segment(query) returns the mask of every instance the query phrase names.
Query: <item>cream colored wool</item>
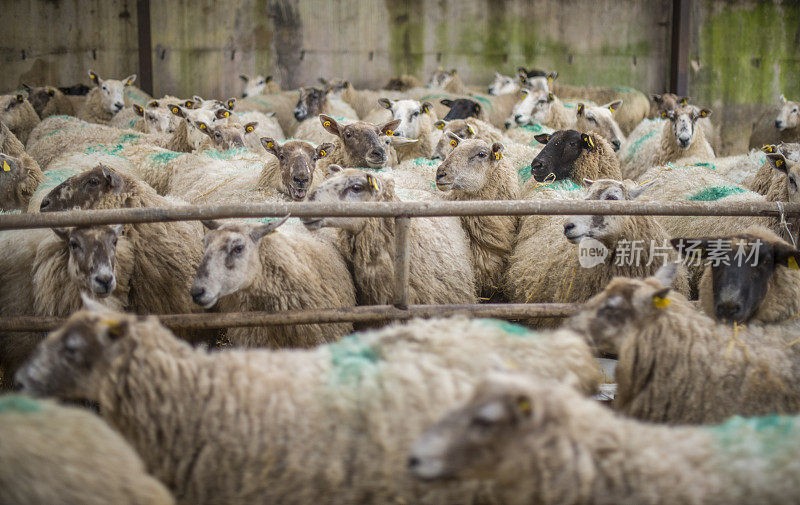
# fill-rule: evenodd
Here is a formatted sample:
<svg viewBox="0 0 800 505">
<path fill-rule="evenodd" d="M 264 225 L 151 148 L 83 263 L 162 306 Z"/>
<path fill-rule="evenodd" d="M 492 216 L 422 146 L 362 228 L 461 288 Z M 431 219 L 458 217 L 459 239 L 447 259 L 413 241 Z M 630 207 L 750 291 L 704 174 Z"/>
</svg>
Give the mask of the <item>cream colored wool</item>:
<svg viewBox="0 0 800 505">
<path fill-rule="evenodd" d="M 765 160 L 763 164 L 758 169 L 756 173 L 743 181 L 743 184 L 759 194 L 767 195 L 773 183 L 773 178 L 780 180 L 785 180 L 785 175 L 775 170 L 771 162 Z M 800 162 L 800 144 L 780 144 L 771 149 L 783 155 L 789 161 Z"/>
<path fill-rule="evenodd" d="M 800 349 L 791 343 L 796 339 L 800 324 L 792 319 L 784 324 L 762 325 L 754 322 L 736 327 L 720 323 L 700 312 L 679 293 L 664 294 L 660 280 L 614 279 L 603 293 L 587 303 L 586 308 L 567 325 L 586 336 L 598 348 L 618 355 L 619 359 L 615 372 L 617 391 L 614 407 L 625 415 L 653 422 L 676 424 L 709 424 L 721 422 L 733 415 L 748 416 L 800 412 L 800 371 L 797 366 Z M 619 307 L 612 317 L 603 309 L 613 298 Z M 654 306 L 653 296 L 668 300 L 667 305 Z"/>
<path fill-rule="evenodd" d="M 638 90 L 630 88 L 609 88 L 565 85 L 556 81 L 552 85 L 551 91 L 563 99 L 586 100 L 599 104 L 609 103 L 618 100 L 622 100 L 624 104 L 616 114 L 615 118 L 624 134 L 629 135 L 642 121 L 648 114 L 650 107 L 648 97 Z"/>
<path fill-rule="evenodd" d="M 22 144 L 2 121 L 0 123 L 0 153 L 11 157 L 15 162 L 8 172 L 0 167 L 0 211 L 11 211 L 15 210 L 26 211 L 32 196 L 39 185 L 44 180 L 44 176 L 38 164 L 24 149 Z"/>
<path fill-rule="evenodd" d="M 83 328 L 91 342 L 108 331 L 108 321 L 119 321 L 122 335 L 115 343 L 109 343 L 93 365 L 97 373 L 75 378 L 89 397 L 99 402 L 101 414 L 141 453 L 147 468 L 173 491 L 179 503 L 197 505 L 270 503 L 283 505 L 321 503 L 328 505 L 406 503 L 427 504 L 488 503 L 491 490 L 475 482 L 441 487 L 413 483 L 405 470 L 408 451 L 415 437 L 436 418 L 467 397 L 472 385 L 485 373 L 498 367 L 526 370 L 537 376 L 576 384 L 584 394 L 595 391 L 599 374 L 586 344 L 574 333 L 563 331 L 544 337 L 501 321 L 463 318 L 418 320 L 348 337 L 341 342 L 309 350 L 254 351 L 233 350 L 210 353 L 188 347 L 152 318 L 142 320 L 121 314 L 84 312 L 73 316 L 71 328 Z M 41 353 L 41 366 L 52 357 L 49 349 Z M 56 334 L 50 339 L 54 346 L 63 335 Z M 29 368 L 32 383 L 37 370 Z"/>
<path fill-rule="evenodd" d="M 40 117 L 42 120 L 48 117 L 58 115 L 64 115 L 75 116 L 75 110 L 72 103 L 69 99 L 63 92 L 56 88 L 52 88 L 53 95 L 42 110 Z"/>
<path fill-rule="evenodd" d="M 0 396 L 0 425 L 2 425 L 3 441 L 0 445 L 0 503 L 19 505 L 63 504 L 104 505 L 173 505 L 175 501 L 162 483 L 146 473 L 142 460 L 123 438 L 98 417 L 85 409 L 63 406 L 47 400 L 37 400 L 19 395 Z"/>
<path fill-rule="evenodd" d="M 100 87 L 96 86 L 87 94 L 80 109 L 77 112 L 77 117 L 82 120 L 92 123 L 108 125 L 115 115 L 108 108 L 105 104 L 105 100 Z"/>
<path fill-rule="evenodd" d="M 379 98 L 386 97 L 395 100 L 406 98 L 406 94 L 403 92 L 387 90 L 356 90 L 349 82 L 343 89 L 341 93 L 342 100 L 349 104 L 357 114 L 358 118 L 365 120 L 375 110 L 379 110 L 386 111 L 379 104 Z"/>
<path fill-rule="evenodd" d="M 284 91 L 280 93 L 266 95 L 262 94 L 241 99 L 236 101 L 236 110 L 239 112 L 256 111 L 264 113 L 274 112 L 282 130 L 287 137 L 292 137 L 299 123 L 294 116 L 294 110 L 299 98 L 299 94 L 297 90 L 291 91 Z"/>
<path fill-rule="evenodd" d="M 127 106 L 121 110 L 121 111 L 114 115 L 108 123 L 108 126 L 120 129 L 128 129 L 140 132 L 146 132 L 145 121 L 136 112 L 133 106 Z"/>
<path fill-rule="evenodd" d="M 796 477 L 800 469 L 796 448 L 800 440 L 799 418 L 773 416 L 749 419 L 736 417 L 717 427 L 670 427 L 630 420 L 615 414 L 595 401 L 584 398 L 564 386 L 526 377 L 495 375 L 477 387 L 472 400 L 432 429 L 447 470 L 476 467 L 487 477 L 493 477 L 499 491 L 498 502 L 510 505 L 643 505 L 699 504 L 710 505 L 779 505 L 793 502 L 800 491 Z M 509 407 L 513 421 L 484 428 L 480 437 L 470 439 L 461 433 L 477 434 L 479 427 L 465 428 L 471 418 L 479 418 L 482 405 L 522 405 L 526 413 L 517 414 Z M 457 457 L 463 453 L 480 454 L 480 458 L 469 459 Z"/>
<path fill-rule="evenodd" d="M 29 101 L 20 94 L 9 94 L 7 95 L 0 95 L 0 122 L 5 124 L 23 145 L 27 144 L 30 133 L 40 122 L 40 118 Z M 22 98 L 21 103 L 18 98 Z"/>
</svg>

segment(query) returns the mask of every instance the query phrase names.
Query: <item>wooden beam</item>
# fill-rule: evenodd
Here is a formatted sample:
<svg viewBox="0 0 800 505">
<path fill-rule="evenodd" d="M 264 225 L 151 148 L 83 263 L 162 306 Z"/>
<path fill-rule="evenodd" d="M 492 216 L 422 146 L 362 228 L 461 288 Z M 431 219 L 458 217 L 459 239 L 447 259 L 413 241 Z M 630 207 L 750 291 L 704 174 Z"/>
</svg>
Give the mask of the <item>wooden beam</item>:
<svg viewBox="0 0 800 505">
<path fill-rule="evenodd" d="M 139 61 L 138 80 L 138 86 L 148 94 L 153 95 L 152 54 L 151 28 L 150 5 L 150 0 L 137 0 L 137 19 L 138 41 L 138 57 Z"/>
<path fill-rule="evenodd" d="M 672 29 L 672 33 L 670 59 L 670 91 L 680 96 L 688 96 L 688 73 L 689 61 L 691 0 L 673 0 Z"/>
</svg>

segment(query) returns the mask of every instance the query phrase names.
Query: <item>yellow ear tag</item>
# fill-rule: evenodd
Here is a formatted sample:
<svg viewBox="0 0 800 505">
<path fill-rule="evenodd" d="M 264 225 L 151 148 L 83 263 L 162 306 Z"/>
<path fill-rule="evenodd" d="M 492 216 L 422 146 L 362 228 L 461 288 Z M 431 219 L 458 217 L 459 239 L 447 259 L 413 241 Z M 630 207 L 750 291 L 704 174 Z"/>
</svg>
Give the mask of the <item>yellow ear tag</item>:
<svg viewBox="0 0 800 505">
<path fill-rule="evenodd" d="M 475 135 L 475 132 L 473 128 L 469 125 L 468 124 L 467 129 L 468 133 L 471 135 Z"/>
<path fill-rule="evenodd" d="M 657 297 L 658 296 L 654 297 L 653 298 L 653 304 L 655 308 L 659 309 L 663 309 L 669 306 L 671 302 L 671 300 L 667 298 Z"/>
<path fill-rule="evenodd" d="M 246 131 L 249 133 L 253 131 L 255 129 L 251 126 L 247 126 Z"/>
<path fill-rule="evenodd" d="M 784 162 L 780 159 L 776 159 L 778 160 L 775 160 L 775 165 L 778 167 L 782 166 Z"/>
<path fill-rule="evenodd" d="M 590 147 L 593 148 L 595 147 L 592 137 L 587 135 L 587 142 Z"/>
<path fill-rule="evenodd" d="M 323 149 L 324 150 L 320 150 L 319 155 L 321 157 L 325 157 L 327 154 L 327 152 Z"/>
<path fill-rule="evenodd" d="M 268 142 L 266 146 L 266 147 L 270 149 L 274 147 L 274 143 L 272 142 Z"/>
<path fill-rule="evenodd" d="M 176 107 L 173 107 L 171 110 L 173 114 L 177 114 L 179 111 L 180 110 Z"/>
<path fill-rule="evenodd" d="M 392 130 L 386 130 L 385 134 L 388 136 L 394 136 L 394 131 Z"/>
<path fill-rule="evenodd" d="M 203 123 L 202 122 L 199 126 L 199 127 L 201 130 L 205 130 L 207 128 L 205 124 Z"/>
<path fill-rule="evenodd" d="M 761 149 L 763 152 L 770 153 L 774 152 L 774 149 L 772 145 L 766 144 L 762 146 Z"/>
<path fill-rule="evenodd" d="M 324 127 L 329 127 L 331 126 L 331 122 L 329 121 L 325 121 L 323 124 Z"/>
<path fill-rule="evenodd" d="M 494 153 L 494 156 L 496 160 L 500 160 L 502 157 L 502 153 L 498 151 Z"/>
<path fill-rule="evenodd" d="M 661 114 L 661 118 L 665 118 L 667 117 L 667 113 L 666 112 L 662 112 Z"/>
<path fill-rule="evenodd" d="M 451 140 L 450 143 L 451 146 L 456 147 L 457 147 L 458 143 L 456 140 Z"/>
<path fill-rule="evenodd" d="M 442 130 L 443 130 L 445 125 L 443 124 L 445 123 L 440 123 L 436 125 L 437 129 Z"/>
<path fill-rule="evenodd" d="M 184 105 L 188 108 L 192 108 L 193 104 L 194 103 L 190 100 L 187 100 Z"/>
<path fill-rule="evenodd" d="M 234 106 L 234 102 L 231 100 L 230 100 L 227 102 L 228 108 L 233 108 Z"/>
<path fill-rule="evenodd" d="M 609 111 L 613 114 L 615 112 L 615 108 L 611 107 L 609 107 Z"/>
<path fill-rule="evenodd" d="M 4 172 L 9 172 L 11 169 L 7 161 L 3 159 L 3 163 L 2 168 Z"/>
<path fill-rule="evenodd" d="M 224 116 L 225 118 L 229 117 L 230 113 L 227 111 L 226 110 L 223 114 L 223 118 Z"/>
<path fill-rule="evenodd" d="M 680 105 L 686 105 L 688 104 L 688 100 L 685 98 L 683 99 L 682 99 L 680 103 L 682 104 Z"/>
<path fill-rule="evenodd" d="M 526 414 L 530 414 L 532 410 L 532 406 L 529 400 L 525 399 L 526 398 L 522 398 L 517 400 L 517 408 L 521 413 Z"/>
<path fill-rule="evenodd" d="M 552 77 L 550 76 L 548 76 L 547 79 L 548 85 L 551 85 L 553 82 L 554 81 Z"/>
<path fill-rule="evenodd" d="M 704 118 L 705 116 L 706 118 L 707 114 L 705 111 L 701 111 L 700 116 Z"/>
<path fill-rule="evenodd" d="M 425 105 L 422 109 L 424 113 L 429 113 L 429 108 L 426 106 Z"/>
<path fill-rule="evenodd" d="M 787 265 L 790 269 L 795 270 L 800 270 L 800 266 L 798 266 L 798 263 L 794 256 L 790 256 L 788 260 L 787 261 Z"/>
<path fill-rule="evenodd" d="M 378 180 L 370 175 L 368 175 L 367 178 L 368 182 L 374 191 L 377 192 L 379 191 L 379 187 L 377 181 Z"/>
<path fill-rule="evenodd" d="M 18 102 L 22 103 L 24 99 L 25 98 L 21 95 L 17 95 L 16 99 L 17 99 Z"/>
</svg>

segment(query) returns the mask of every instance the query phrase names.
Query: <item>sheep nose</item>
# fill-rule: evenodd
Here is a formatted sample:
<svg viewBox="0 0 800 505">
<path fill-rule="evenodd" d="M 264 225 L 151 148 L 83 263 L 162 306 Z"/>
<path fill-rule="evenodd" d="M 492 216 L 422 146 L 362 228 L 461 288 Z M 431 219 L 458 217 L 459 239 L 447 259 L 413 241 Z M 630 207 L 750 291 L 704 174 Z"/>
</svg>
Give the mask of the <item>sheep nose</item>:
<svg viewBox="0 0 800 505">
<path fill-rule="evenodd" d="M 13 390 L 19 392 L 23 390 L 24 389 L 24 385 L 21 381 L 17 380 L 18 381 L 15 381 L 13 386 Z"/>
<path fill-rule="evenodd" d="M 524 116 L 520 115 L 515 115 L 514 118 L 517 123 L 521 123 L 522 117 Z"/>
<path fill-rule="evenodd" d="M 298 184 L 304 184 L 308 182 L 308 178 L 304 176 L 294 176 L 293 179 L 294 182 Z"/>
<path fill-rule="evenodd" d="M 543 162 L 536 160 L 534 160 L 531 165 L 531 173 L 535 173 L 542 170 L 543 166 Z"/>
<path fill-rule="evenodd" d="M 370 156 L 374 158 L 381 158 L 381 159 L 385 158 L 386 154 L 384 149 L 382 148 L 377 148 L 379 149 L 374 149 L 370 152 Z"/>
<path fill-rule="evenodd" d="M 781 128 L 782 126 L 782 121 L 778 120 L 776 120 L 775 123 L 775 127 L 777 128 Z"/>
<path fill-rule="evenodd" d="M 114 104 L 114 105 L 118 112 L 120 110 L 125 106 L 122 103 L 118 102 Z"/>
<path fill-rule="evenodd" d="M 412 469 L 420 465 L 421 462 L 420 459 L 414 456 L 412 456 L 408 458 L 407 464 L 409 469 Z"/>
<path fill-rule="evenodd" d="M 566 235 L 575 228 L 575 224 L 570 222 L 564 224 L 564 234 Z"/>
<path fill-rule="evenodd" d="M 205 289 L 201 287 L 197 286 L 193 286 L 190 291 L 190 295 L 195 303 L 199 304 L 202 298 L 205 293 Z"/>
<path fill-rule="evenodd" d="M 616 139 L 611 142 L 614 151 L 618 151 L 620 148 L 621 144 L 620 140 Z"/>
<path fill-rule="evenodd" d="M 505 123 L 505 128 L 508 129 L 512 126 L 512 123 L 508 121 L 506 122 Z"/>
<path fill-rule="evenodd" d="M 718 318 L 723 319 L 733 319 L 739 313 L 741 309 L 741 305 L 739 303 L 732 301 L 728 301 L 716 304 L 716 313 Z"/>
<path fill-rule="evenodd" d="M 107 292 L 109 290 L 112 280 L 112 276 L 108 274 L 99 274 L 93 277 L 94 282 L 100 287 Z"/>
<path fill-rule="evenodd" d="M 446 177 L 446 172 L 442 171 L 436 173 L 436 180 L 438 181 Z"/>
</svg>

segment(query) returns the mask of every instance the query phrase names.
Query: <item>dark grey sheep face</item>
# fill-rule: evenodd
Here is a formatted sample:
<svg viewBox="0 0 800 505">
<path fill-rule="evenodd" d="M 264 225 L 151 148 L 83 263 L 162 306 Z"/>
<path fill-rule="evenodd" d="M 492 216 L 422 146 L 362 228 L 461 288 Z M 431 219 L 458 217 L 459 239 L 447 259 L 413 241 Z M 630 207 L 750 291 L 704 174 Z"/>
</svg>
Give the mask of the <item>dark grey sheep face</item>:
<svg viewBox="0 0 800 505">
<path fill-rule="evenodd" d="M 52 212 L 68 210 L 76 208 L 85 209 L 90 208 L 105 195 L 111 193 L 121 193 L 124 188 L 124 180 L 115 172 L 102 164 L 93 169 L 69 178 L 54 188 L 50 192 L 42 201 L 40 208 L 40 212 Z"/>
<path fill-rule="evenodd" d="M 574 169 L 574 164 L 584 152 L 594 150 L 596 145 L 589 135 L 573 130 L 563 130 L 548 134 L 542 134 L 535 136 L 536 140 L 545 145 L 544 149 L 534 158 L 531 165 L 532 175 L 536 181 L 542 182 L 549 177 L 559 181 L 570 178 Z"/>
<path fill-rule="evenodd" d="M 300 88 L 300 96 L 295 108 L 294 113 L 295 119 L 300 122 L 320 114 L 327 101 L 327 95 L 325 91 L 314 87 Z"/>
<path fill-rule="evenodd" d="M 450 108 L 447 115 L 444 118 L 445 121 L 449 121 L 457 119 L 465 119 L 471 117 L 478 118 L 481 111 L 481 107 L 479 103 L 470 99 L 457 99 L 453 100 L 447 99 L 443 99 L 439 102 Z"/>
</svg>

